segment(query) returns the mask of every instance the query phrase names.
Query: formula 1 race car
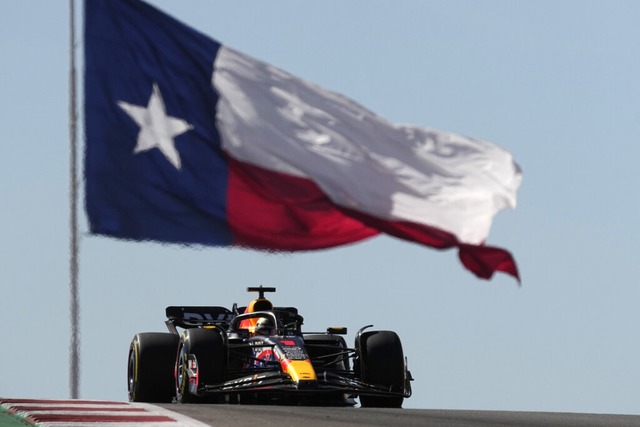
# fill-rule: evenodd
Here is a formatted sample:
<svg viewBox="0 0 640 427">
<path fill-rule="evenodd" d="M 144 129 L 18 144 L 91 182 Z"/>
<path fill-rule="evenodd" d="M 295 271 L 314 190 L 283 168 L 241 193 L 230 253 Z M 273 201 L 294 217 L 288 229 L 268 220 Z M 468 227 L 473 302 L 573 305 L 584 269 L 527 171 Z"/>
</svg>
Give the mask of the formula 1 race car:
<svg viewBox="0 0 640 427">
<path fill-rule="evenodd" d="M 129 350 L 128 367 L 128 392 L 130 401 L 139 402 L 279 403 L 294 404 L 355 405 L 358 397 L 362 407 L 401 407 L 404 399 L 411 396 L 410 377 L 399 336 L 393 331 L 364 331 L 372 325 L 363 327 L 357 332 L 354 348 L 347 347 L 344 337 L 347 328 L 329 327 L 326 332 L 302 333 L 303 318 L 294 307 L 275 307 L 263 296 L 267 292 L 275 292 L 275 287 L 249 287 L 248 292 L 258 292 L 259 296 L 244 307 L 233 306 L 231 310 L 216 306 L 166 307 L 168 333 L 151 332 L 135 334 Z"/>
</svg>

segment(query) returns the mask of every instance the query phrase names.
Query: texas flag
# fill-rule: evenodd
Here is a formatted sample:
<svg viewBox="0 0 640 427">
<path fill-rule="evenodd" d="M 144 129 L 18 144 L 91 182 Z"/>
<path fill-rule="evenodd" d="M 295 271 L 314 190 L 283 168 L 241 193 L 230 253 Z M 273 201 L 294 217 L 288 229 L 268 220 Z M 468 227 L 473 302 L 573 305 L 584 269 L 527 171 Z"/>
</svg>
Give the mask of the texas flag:
<svg viewBox="0 0 640 427">
<path fill-rule="evenodd" d="M 458 248 L 462 264 L 479 277 L 490 278 L 496 270 L 519 277 L 515 263 L 508 251 L 485 245 L 493 217 L 501 209 L 515 207 L 517 190 L 521 181 L 521 170 L 507 151 L 491 143 L 431 129 L 391 123 L 353 101 L 223 45 L 140 0 L 85 0 L 85 153 L 86 205 L 91 233 L 126 239 L 220 246 L 235 246 L 277 251 L 313 250 L 351 243 L 384 233 L 439 249 Z"/>
</svg>

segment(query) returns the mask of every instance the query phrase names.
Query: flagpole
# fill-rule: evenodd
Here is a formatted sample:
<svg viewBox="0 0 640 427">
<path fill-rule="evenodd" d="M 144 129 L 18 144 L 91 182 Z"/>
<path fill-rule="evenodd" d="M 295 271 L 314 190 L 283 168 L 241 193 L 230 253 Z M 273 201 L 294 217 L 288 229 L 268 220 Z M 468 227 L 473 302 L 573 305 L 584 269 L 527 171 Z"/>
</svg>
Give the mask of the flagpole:
<svg viewBox="0 0 640 427">
<path fill-rule="evenodd" d="M 78 221 L 77 216 L 78 194 L 77 163 L 77 143 L 76 139 L 77 131 L 76 80 L 75 47 L 75 0 L 70 0 L 70 65 L 69 84 L 70 88 L 69 99 L 70 164 L 70 265 L 70 313 L 71 333 L 70 346 L 69 375 L 70 397 L 76 400 L 79 396 L 79 376 L 80 354 L 79 321 L 78 274 L 78 254 L 79 250 L 78 239 Z"/>
</svg>

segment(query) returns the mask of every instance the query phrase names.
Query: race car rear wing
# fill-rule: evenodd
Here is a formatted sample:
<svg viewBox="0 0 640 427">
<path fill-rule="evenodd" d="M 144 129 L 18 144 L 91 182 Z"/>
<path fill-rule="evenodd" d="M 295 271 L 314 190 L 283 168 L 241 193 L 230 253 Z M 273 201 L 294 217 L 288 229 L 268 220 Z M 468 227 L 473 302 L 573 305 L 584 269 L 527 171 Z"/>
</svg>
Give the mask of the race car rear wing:
<svg viewBox="0 0 640 427">
<path fill-rule="evenodd" d="M 201 326 L 209 325 L 221 327 L 225 329 L 229 326 L 229 322 L 233 319 L 234 315 L 231 311 L 224 307 L 216 306 L 170 306 L 166 308 L 166 316 L 168 320 L 165 322 L 170 332 L 177 333 L 176 327 L 180 327 L 186 329 Z"/>
<path fill-rule="evenodd" d="M 166 315 L 167 319 L 165 323 L 170 332 L 174 334 L 179 334 L 176 328 L 179 327 L 184 329 L 207 326 L 216 326 L 227 331 L 234 322 L 236 327 L 242 319 L 247 318 L 260 317 L 260 313 L 272 313 L 271 316 L 275 316 L 283 329 L 293 330 L 299 333 L 304 320 L 298 313 L 297 309 L 293 307 L 276 307 L 272 310 L 265 312 L 260 312 L 244 314 L 238 314 L 238 312 L 244 313 L 245 308 L 241 306 L 239 310 L 234 303 L 234 310 L 232 311 L 224 307 L 216 306 L 170 306 L 166 308 Z M 237 322 L 233 319 L 240 319 Z"/>
</svg>

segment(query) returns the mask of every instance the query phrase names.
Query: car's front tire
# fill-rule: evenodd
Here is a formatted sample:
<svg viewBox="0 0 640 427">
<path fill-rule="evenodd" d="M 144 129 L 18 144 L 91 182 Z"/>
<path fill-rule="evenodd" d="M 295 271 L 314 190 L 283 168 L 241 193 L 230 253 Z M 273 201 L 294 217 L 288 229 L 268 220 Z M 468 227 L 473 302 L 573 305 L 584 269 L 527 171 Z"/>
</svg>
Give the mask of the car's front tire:
<svg viewBox="0 0 640 427">
<path fill-rule="evenodd" d="M 174 394 L 174 369 L 179 338 L 178 336 L 170 333 L 152 333 L 140 333 L 135 335 L 129 348 L 128 367 L 128 396 L 130 402 L 171 402 Z"/>
<path fill-rule="evenodd" d="M 399 393 L 403 392 L 405 383 L 405 362 L 401 343 L 397 333 L 390 331 L 371 331 L 362 333 L 356 346 L 358 353 L 357 370 L 362 380 L 366 383 Z M 362 407 L 372 407 L 401 408 L 404 399 L 402 396 L 390 396 L 360 395 L 360 402 Z"/>
</svg>

